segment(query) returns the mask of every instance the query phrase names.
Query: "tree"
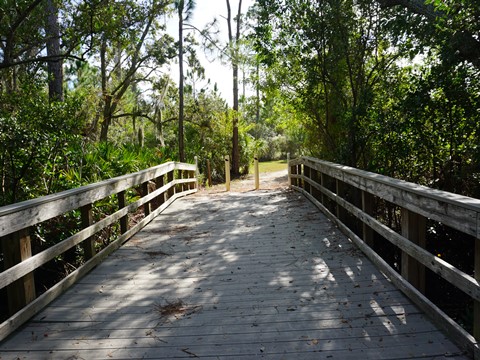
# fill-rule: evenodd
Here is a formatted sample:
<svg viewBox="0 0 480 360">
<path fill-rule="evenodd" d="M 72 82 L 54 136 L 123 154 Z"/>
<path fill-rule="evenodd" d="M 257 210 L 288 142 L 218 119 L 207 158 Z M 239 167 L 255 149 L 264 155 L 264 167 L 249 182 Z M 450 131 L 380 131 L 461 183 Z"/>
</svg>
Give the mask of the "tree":
<svg viewBox="0 0 480 360">
<path fill-rule="evenodd" d="M 54 1 L 55 0 L 46 0 L 46 19 L 45 32 L 47 37 L 46 41 L 47 55 L 49 60 L 47 61 L 48 71 L 49 100 L 63 101 L 63 58 L 60 49 L 60 32 L 58 20 L 58 8 Z"/>
<path fill-rule="evenodd" d="M 24 2 L 17 4 L 13 1 L 4 1 L 0 6 L 0 60 L 1 80 L 2 90 L 12 93 L 18 88 L 18 79 L 19 75 L 25 68 L 26 64 L 38 60 L 39 44 L 46 44 L 39 31 L 42 24 L 42 19 L 40 6 L 42 2 L 37 0 L 30 3 Z"/>
<path fill-rule="evenodd" d="M 6 91 L 14 91 L 18 85 L 18 79 L 26 74 L 30 76 L 42 76 L 46 70 L 50 89 L 51 100 L 62 99 L 63 95 L 62 82 L 62 64 L 65 59 L 79 59 L 73 53 L 83 42 L 90 30 L 85 21 L 88 15 L 83 12 L 85 5 L 70 0 L 24 1 L 5 0 L 0 5 L 0 72 L 0 83 Z M 87 1 L 91 11 L 95 11 L 97 5 Z M 47 68 L 43 69 L 46 63 Z"/>
<path fill-rule="evenodd" d="M 480 11 L 477 0 L 441 0 L 375 0 L 385 9 L 391 8 L 398 9 L 396 16 L 402 21 L 407 20 L 407 26 L 403 25 L 401 29 L 412 34 L 416 34 L 426 46 L 431 46 L 437 44 L 441 44 L 442 50 L 447 52 L 457 58 L 457 61 L 468 61 L 478 68 L 480 67 L 480 41 L 478 34 L 480 27 L 478 20 L 480 16 Z M 423 23 L 428 23 L 432 27 L 430 33 L 420 33 L 425 26 L 414 26 L 413 24 L 416 20 L 415 16 L 407 16 L 410 15 L 418 15 Z M 409 22 L 413 26 L 408 26 Z"/>
<path fill-rule="evenodd" d="M 312 3 L 305 0 L 295 0 L 273 1 L 266 0 L 259 3 L 255 42 L 261 61 L 268 67 L 267 74 L 270 85 L 282 89 L 284 99 L 288 99 L 297 110 L 303 112 L 308 147 L 313 155 L 354 166 L 360 165 L 369 140 L 368 123 L 368 109 L 374 99 L 376 87 L 397 57 L 389 48 L 389 44 L 380 20 L 382 15 L 378 6 L 373 6 L 369 1 L 351 0 Z"/>
<path fill-rule="evenodd" d="M 162 77 L 158 82 L 154 83 L 155 97 L 156 99 L 154 107 L 154 121 L 156 138 L 158 142 L 161 147 L 165 147 L 165 143 L 163 129 L 163 111 L 165 104 L 167 92 L 170 86 L 171 80 L 169 77 Z"/>
<path fill-rule="evenodd" d="M 141 80 L 149 75 L 140 75 L 140 69 L 146 67 L 151 60 L 155 60 L 156 64 L 149 72 L 153 72 L 157 66 L 161 66 L 172 56 L 171 37 L 157 33 L 161 28 L 156 22 L 156 18 L 161 14 L 165 13 L 167 6 L 166 2 L 152 0 L 152 2 L 143 4 L 136 2 L 117 3 L 113 2 L 109 5 L 104 7 L 103 11 L 99 12 L 95 20 L 99 28 L 97 32 L 99 45 L 100 70 L 102 99 L 101 103 L 102 113 L 102 119 L 100 137 L 100 141 L 107 141 L 109 128 L 115 118 L 124 116 L 117 113 L 122 99 L 133 84 Z M 105 17 L 111 20 L 107 27 L 104 22 Z"/>
<path fill-rule="evenodd" d="M 238 125 L 239 99 L 239 94 L 238 85 L 239 81 L 238 77 L 239 61 L 240 31 L 242 23 L 242 0 L 239 0 L 237 15 L 235 19 L 236 23 L 236 30 L 234 35 L 233 30 L 231 4 L 230 6 L 230 0 L 226 0 L 227 10 L 228 37 L 229 41 L 229 51 L 233 77 L 233 113 L 234 111 L 232 142 L 232 171 L 234 175 L 239 175 L 240 157 Z"/>
<path fill-rule="evenodd" d="M 178 51 L 179 73 L 179 108 L 178 131 L 178 138 L 179 158 L 181 162 L 185 162 L 184 130 L 184 59 L 183 61 L 184 53 L 184 25 L 186 21 L 188 21 L 192 14 L 195 7 L 195 1 L 191 0 L 176 0 L 174 4 L 178 15 L 178 32 L 179 40 Z"/>
</svg>

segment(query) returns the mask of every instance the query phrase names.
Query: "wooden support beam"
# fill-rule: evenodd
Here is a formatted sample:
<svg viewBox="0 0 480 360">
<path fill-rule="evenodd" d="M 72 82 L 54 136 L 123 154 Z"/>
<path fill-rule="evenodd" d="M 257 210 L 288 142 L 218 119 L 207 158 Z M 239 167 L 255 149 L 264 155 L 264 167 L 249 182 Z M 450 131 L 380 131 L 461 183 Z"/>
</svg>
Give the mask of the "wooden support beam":
<svg viewBox="0 0 480 360">
<path fill-rule="evenodd" d="M 345 196 L 345 191 L 346 191 L 344 182 L 337 179 L 336 180 L 336 195 L 344 200 Z M 336 215 L 338 219 L 340 219 L 341 222 L 345 223 L 346 215 L 346 211 L 337 201 L 336 208 Z"/>
<path fill-rule="evenodd" d="M 125 207 L 126 205 L 126 191 L 122 191 L 117 194 L 119 210 Z M 121 234 L 127 233 L 128 229 L 128 214 L 124 216 L 120 219 Z"/>
<path fill-rule="evenodd" d="M 288 151 L 287 156 L 287 165 L 288 181 L 288 185 L 291 186 L 292 184 L 291 173 L 290 158 L 290 154 Z"/>
<path fill-rule="evenodd" d="M 298 173 L 298 169 L 297 165 L 288 166 L 290 167 L 290 175 L 297 175 Z M 297 178 L 291 178 L 291 182 L 290 185 L 293 186 L 299 186 L 299 183 Z"/>
<path fill-rule="evenodd" d="M 30 237 L 28 229 L 24 229 L 8 235 L 0 239 L 4 258 L 4 270 L 8 269 L 29 258 L 32 256 L 31 243 Z M 36 296 L 34 277 L 34 273 L 30 272 L 14 282 L 7 287 L 7 294 L 9 314 L 12 315 L 34 300 L 35 300 Z"/>
<path fill-rule="evenodd" d="M 303 167 L 304 175 L 305 177 L 310 179 L 311 177 L 311 168 L 305 165 Z M 303 181 L 303 187 L 306 192 L 311 193 L 311 186 L 308 181 Z"/>
<path fill-rule="evenodd" d="M 143 197 L 148 195 L 149 193 L 149 185 L 148 181 L 143 183 L 142 182 L 141 188 L 142 186 L 142 195 Z M 151 211 L 151 206 L 150 202 L 148 202 L 144 204 L 144 215 L 145 217 L 149 215 Z"/>
<path fill-rule="evenodd" d="M 480 341 L 480 301 L 474 301 L 474 315 L 473 334 L 478 343 Z M 480 238 L 475 238 L 475 263 L 474 267 L 475 279 L 480 282 Z"/>
<path fill-rule="evenodd" d="M 362 210 L 369 215 L 373 215 L 374 205 L 374 199 L 373 195 L 365 191 L 362 191 Z M 372 228 L 363 222 L 362 225 L 363 229 L 362 230 L 363 235 L 362 239 L 369 247 L 374 248 L 374 232 Z"/>
<path fill-rule="evenodd" d="M 169 183 L 173 181 L 174 179 L 174 172 L 173 170 L 167 173 L 167 183 Z M 171 198 L 175 193 L 175 188 L 173 185 L 167 192 L 167 200 Z"/>
<path fill-rule="evenodd" d="M 178 175 L 177 179 L 181 179 L 185 178 L 185 176 L 186 172 L 183 170 L 178 170 Z M 177 185 L 177 192 L 183 192 L 185 189 L 185 184 L 182 183 Z"/>
<path fill-rule="evenodd" d="M 190 177 L 189 171 L 187 170 L 183 170 L 180 177 L 183 179 L 189 179 Z M 190 190 L 190 184 L 182 184 L 182 192 L 185 191 Z"/>
<path fill-rule="evenodd" d="M 88 204 L 80 207 L 81 215 L 82 227 L 84 229 L 94 224 L 93 223 L 92 204 Z M 82 246 L 84 251 L 85 262 L 95 256 L 96 252 L 95 245 L 95 238 L 92 236 L 82 242 Z"/>
<path fill-rule="evenodd" d="M 186 171 L 186 176 L 188 179 L 192 179 L 195 178 L 195 171 Z M 186 190 L 191 190 L 196 188 L 195 183 L 191 182 L 187 184 Z"/>
<path fill-rule="evenodd" d="M 210 187 L 212 186 L 211 171 L 210 161 L 211 160 L 207 159 L 207 172 L 208 186 Z"/>
<path fill-rule="evenodd" d="M 198 158 L 197 156 L 194 157 L 195 163 L 195 170 L 193 173 L 193 177 L 197 178 L 196 179 L 196 182 L 189 188 L 192 189 L 199 189 L 199 182 L 198 182 L 200 171 L 199 173 Z"/>
<path fill-rule="evenodd" d="M 426 218 L 409 210 L 402 208 L 401 213 L 401 218 L 402 236 L 423 248 L 426 248 Z M 413 258 L 404 252 L 402 252 L 401 265 L 401 272 L 402 276 L 421 292 L 425 294 L 425 266 L 421 264 Z"/>
<path fill-rule="evenodd" d="M 164 186 L 164 175 L 163 175 L 161 176 L 160 176 L 155 179 L 156 189 L 158 189 Z M 157 199 L 159 206 L 163 204 L 166 200 L 166 193 L 164 192 L 158 196 Z"/>
<path fill-rule="evenodd" d="M 224 159 L 225 161 L 225 174 L 226 186 L 226 190 L 227 192 L 230 191 L 230 162 L 229 155 L 226 155 Z"/>
<path fill-rule="evenodd" d="M 321 181 L 319 174 L 319 173 L 316 169 L 310 168 L 311 179 L 316 183 L 319 184 Z M 321 191 L 318 190 L 315 186 L 311 186 L 310 189 L 311 190 L 310 192 L 315 199 L 320 200 L 322 195 Z"/>
<path fill-rule="evenodd" d="M 323 190 L 324 187 L 325 189 L 325 177 L 324 173 L 321 172 L 320 175 L 320 184 Z M 321 197 L 321 204 L 325 206 L 326 206 L 325 200 L 325 196 L 322 190 Z"/>
<path fill-rule="evenodd" d="M 254 158 L 254 172 L 255 186 L 255 190 L 259 190 L 259 162 L 258 157 L 255 153 Z"/>
</svg>

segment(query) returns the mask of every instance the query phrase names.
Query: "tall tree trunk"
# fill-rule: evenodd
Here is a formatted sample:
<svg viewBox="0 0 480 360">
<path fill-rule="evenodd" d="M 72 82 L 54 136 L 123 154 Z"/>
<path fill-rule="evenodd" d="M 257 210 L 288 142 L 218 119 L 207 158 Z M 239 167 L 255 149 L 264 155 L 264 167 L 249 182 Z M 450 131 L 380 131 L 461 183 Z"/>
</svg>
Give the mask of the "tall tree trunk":
<svg viewBox="0 0 480 360">
<path fill-rule="evenodd" d="M 154 120 L 155 120 L 156 134 L 156 139 L 161 147 L 165 147 L 165 142 L 163 132 L 163 126 L 162 122 L 163 118 L 163 113 L 161 107 L 162 106 L 157 106 L 156 108 Z"/>
<path fill-rule="evenodd" d="M 102 43 L 100 49 L 100 62 L 101 80 L 103 103 L 103 117 L 101 125 L 100 141 L 107 141 L 108 135 L 108 131 L 111 120 L 111 114 L 110 110 L 112 98 L 108 92 L 107 83 L 107 68 L 106 59 L 107 43 L 105 35 L 102 38 Z"/>
<path fill-rule="evenodd" d="M 156 135 L 156 139 L 161 147 L 165 147 L 165 143 L 163 131 L 163 123 L 162 125 L 163 117 L 163 112 L 162 108 L 164 105 L 164 100 L 170 85 L 170 79 L 168 76 L 165 80 L 165 84 L 161 93 L 158 101 L 155 108 L 155 113 Z"/>
<path fill-rule="evenodd" d="M 181 0 L 178 8 L 179 22 L 178 27 L 179 25 L 179 53 L 178 57 L 179 61 L 179 109 L 178 132 L 178 136 L 179 158 L 180 162 L 185 162 L 184 135 L 184 81 L 183 58 L 183 18 L 184 2 L 185 1 Z"/>
<path fill-rule="evenodd" d="M 257 59 L 256 68 L 256 115 L 256 123 L 259 124 L 260 120 L 260 64 L 258 60 Z"/>
<path fill-rule="evenodd" d="M 238 82 L 238 52 L 241 22 L 241 14 L 242 0 L 239 0 L 237 17 L 236 22 L 236 37 L 233 36 L 232 25 L 232 21 L 230 1 L 226 0 L 227 8 L 227 17 L 230 53 L 232 66 L 233 78 L 233 127 L 232 150 L 232 171 L 234 175 L 239 175 L 240 156 L 238 126 L 239 97 Z"/>
<path fill-rule="evenodd" d="M 108 95 L 104 95 L 103 114 L 103 121 L 101 125 L 101 128 L 100 141 L 105 141 L 105 143 L 108 139 L 108 133 L 109 127 L 112 121 L 113 110 L 112 107 L 112 96 Z"/>
<path fill-rule="evenodd" d="M 47 38 L 46 44 L 48 57 L 50 58 L 47 63 L 48 73 L 48 79 L 49 97 L 50 101 L 64 101 L 63 92 L 63 60 L 60 51 L 60 33 L 58 19 L 58 8 L 54 1 L 55 0 L 46 0 L 46 12 L 47 18 L 45 30 Z"/>
</svg>

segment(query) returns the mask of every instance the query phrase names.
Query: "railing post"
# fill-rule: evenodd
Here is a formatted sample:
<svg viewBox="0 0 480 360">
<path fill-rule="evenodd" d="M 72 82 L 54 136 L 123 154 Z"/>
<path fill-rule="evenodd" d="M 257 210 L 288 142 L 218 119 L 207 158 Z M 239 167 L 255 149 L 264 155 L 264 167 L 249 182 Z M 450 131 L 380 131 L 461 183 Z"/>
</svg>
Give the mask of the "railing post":
<svg viewBox="0 0 480 360">
<path fill-rule="evenodd" d="M 336 179 L 336 193 L 337 197 L 339 197 L 343 199 L 345 199 L 345 192 L 346 194 L 345 188 L 345 184 L 343 181 Z M 336 216 L 340 221 L 345 222 L 345 218 L 346 218 L 345 214 L 346 212 L 341 205 L 337 202 L 336 205 Z"/>
<path fill-rule="evenodd" d="M 173 170 L 167 173 L 167 183 L 171 183 L 174 179 L 174 170 Z M 175 186 L 173 186 L 169 188 L 167 192 L 167 199 L 171 198 L 175 193 Z"/>
<path fill-rule="evenodd" d="M 371 215 L 373 214 L 374 206 L 373 195 L 365 191 L 361 191 L 362 199 L 362 209 L 366 214 Z M 369 247 L 374 248 L 374 233 L 372 229 L 366 223 L 362 223 L 363 232 L 362 230 L 363 235 L 362 239 Z"/>
<path fill-rule="evenodd" d="M 318 173 L 316 169 L 312 168 L 310 168 L 310 178 L 314 183 L 318 184 Z M 318 199 L 318 191 L 316 187 L 312 185 L 310 185 L 310 194 L 316 199 Z"/>
<path fill-rule="evenodd" d="M 183 173 L 182 178 L 187 179 L 191 178 L 190 177 L 190 171 L 188 170 L 184 170 Z M 189 183 L 184 183 L 183 186 L 182 191 L 186 191 L 190 189 L 191 184 Z"/>
<path fill-rule="evenodd" d="M 189 177 L 188 172 L 188 170 L 181 170 L 180 173 L 180 177 L 181 179 L 185 179 Z M 181 192 L 186 191 L 189 186 L 188 184 L 184 183 L 182 183 L 181 186 Z"/>
<path fill-rule="evenodd" d="M 325 176 L 323 172 L 321 172 L 320 175 L 320 184 L 322 189 L 325 189 Z M 326 205 L 325 200 L 325 196 L 322 190 L 321 195 L 321 202 L 325 207 Z"/>
<path fill-rule="evenodd" d="M 229 155 L 226 155 L 225 158 L 225 172 L 226 186 L 226 190 L 227 192 L 230 191 L 230 166 Z"/>
<path fill-rule="evenodd" d="M 207 159 L 207 172 L 208 186 L 211 187 L 212 185 L 211 172 L 210 161 L 211 160 Z"/>
<path fill-rule="evenodd" d="M 259 168 L 258 157 L 255 153 L 254 158 L 254 170 L 255 186 L 255 190 L 259 190 Z"/>
<path fill-rule="evenodd" d="M 308 193 L 311 193 L 311 187 L 310 183 L 306 180 L 305 180 L 306 178 L 310 179 L 311 177 L 311 169 L 308 165 L 307 167 L 304 163 L 304 187 L 303 185 L 304 190 Z"/>
<path fill-rule="evenodd" d="M 288 185 L 291 186 L 292 184 L 291 174 L 290 159 L 290 154 L 288 151 L 287 156 L 287 164 L 288 180 Z"/>
<path fill-rule="evenodd" d="M 143 183 L 142 184 L 142 196 L 144 197 L 148 195 L 149 193 L 149 189 L 148 185 L 149 185 L 148 181 Z M 149 215 L 151 211 L 151 206 L 150 202 L 148 202 L 144 204 L 144 215 L 145 217 Z"/>
<path fill-rule="evenodd" d="M 156 187 L 156 189 L 158 189 L 164 186 L 164 175 L 161 175 L 155 179 Z M 159 206 L 163 204 L 165 201 L 166 194 L 164 191 L 162 194 L 157 197 L 159 205 Z"/>
<path fill-rule="evenodd" d="M 297 172 L 299 175 L 303 175 L 301 179 L 298 179 L 298 186 L 305 190 L 305 181 L 303 177 L 305 176 L 305 165 L 302 163 L 297 166 Z"/>
<path fill-rule="evenodd" d="M 424 248 L 426 245 L 426 218 L 421 215 L 417 214 L 406 209 L 402 208 L 401 213 L 401 218 L 402 236 L 408 239 L 412 242 Z M 406 279 L 421 292 L 425 294 L 425 267 L 414 259 L 404 252 L 402 252 L 401 265 L 401 274 Z"/>
<path fill-rule="evenodd" d="M 27 229 L 23 229 L 19 231 L 8 235 L 0 239 L 1 241 L 3 253 L 4 268 L 7 269 L 27 259 L 32 256 L 30 236 Z M 8 306 L 10 315 L 12 315 L 36 298 L 34 278 L 33 272 L 32 272 L 15 281 L 6 288 L 7 292 Z"/>
<path fill-rule="evenodd" d="M 92 204 L 88 204 L 80 207 L 81 213 L 81 221 L 83 229 L 87 228 L 93 224 Z M 85 262 L 95 256 L 96 251 L 95 246 L 95 240 L 94 236 L 92 236 L 82 242 L 82 249 L 83 247 Z"/>
<path fill-rule="evenodd" d="M 298 171 L 297 165 L 291 165 L 293 166 L 289 166 L 290 170 L 290 176 L 293 175 L 297 175 Z M 296 178 L 290 177 L 290 185 L 294 186 L 298 186 L 298 179 Z"/>
<path fill-rule="evenodd" d="M 195 167 L 194 176 L 196 179 L 196 181 L 194 185 L 193 189 L 199 189 L 199 185 L 198 181 L 199 175 L 198 158 L 197 156 L 194 157 L 195 163 Z"/>
<path fill-rule="evenodd" d="M 125 207 L 126 205 L 126 193 L 125 191 L 121 191 L 117 194 L 119 210 Z M 128 229 L 128 214 L 126 214 L 126 215 L 120 218 L 120 224 L 121 234 L 127 233 Z"/>
<path fill-rule="evenodd" d="M 174 178 L 177 179 L 181 179 L 182 177 L 182 170 L 177 169 L 177 170 L 174 171 Z M 175 187 L 175 194 L 179 193 L 183 191 L 183 184 L 176 184 Z M 175 175 L 176 173 L 176 177 Z"/>
<path fill-rule="evenodd" d="M 478 343 L 480 341 L 480 301 L 474 301 L 474 315 L 473 334 Z M 474 258 L 475 263 L 474 267 L 475 275 L 475 279 L 480 282 L 480 238 L 476 238 L 475 241 L 475 260 Z"/>
</svg>

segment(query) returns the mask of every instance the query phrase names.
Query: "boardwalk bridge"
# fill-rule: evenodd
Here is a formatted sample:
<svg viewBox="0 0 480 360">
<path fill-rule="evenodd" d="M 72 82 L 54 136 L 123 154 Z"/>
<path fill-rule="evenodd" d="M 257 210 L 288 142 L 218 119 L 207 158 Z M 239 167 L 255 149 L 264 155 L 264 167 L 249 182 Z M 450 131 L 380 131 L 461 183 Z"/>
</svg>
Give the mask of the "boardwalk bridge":
<svg viewBox="0 0 480 360">
<path fill-rule="evenodd" d="M 136 173 L 33 200 L 0 208 L 0 233 L 4 270 L 0 274 L 0 286 L 5 320 L 0 324 L 0 359 L 163 359 L 186 358 L 224 359 L 359 359 L 480 359 L 478 344 L 480 325 L 480 201 L 303 156 L 288 163 L 289 188 L 240 192 L 197 192 L 196 166 L 172 162 Z M 467 274 L 425 249 L 426 219 L 444 224 L 471 237 L 475 255 L 474 274 Z M 432 271 L 468 295 L 473 303 L 472 334 L 468 333 L 424 295 L 426 271 Z M 67 219 L 67 213 L 79 220 L 79 230 L 54 245 L 32 250 L 33 229 L 53 219 Z M 48 289 L 40 288 L 38 274 L 45 265 L 67 254 L 76 248 L 80 265 Z M 379 238 L 397 248 L 400 257 L 393 267 L 379 255 L 375 248 Z M 401 229 L 392 229 L 382 222 L 378 208 L 393 205 L 401 220 Z"/>
</svg>

